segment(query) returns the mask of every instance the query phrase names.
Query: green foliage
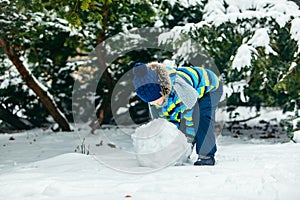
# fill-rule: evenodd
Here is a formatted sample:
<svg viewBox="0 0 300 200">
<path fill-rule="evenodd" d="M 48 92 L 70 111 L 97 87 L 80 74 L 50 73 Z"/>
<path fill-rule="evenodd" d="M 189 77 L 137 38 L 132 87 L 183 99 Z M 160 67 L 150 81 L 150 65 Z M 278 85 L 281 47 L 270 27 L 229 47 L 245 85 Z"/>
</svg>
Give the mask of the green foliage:
<svg viewBox="0 0 300 200">
<path fill-rule="evenodd" d="M 93 48 L 106 39 L 119 33 L 134 28 L 139 28 L 145 26 L 152 26 L 154 22 L 153 16 L 155 15 L 153 8 L 149 2 L 145 1 L 131 1 L 127 0 L 117 1 L 114 0 L 110 1 L 91 1 L 88 8 L 84 10 L 78 8 L 76 12 L 70 10 L 68 13 L 80 18 L 81 22 L 76 24 L 71 22 L 74 26 L 79 28 L 84 36 L 82 40 L 85 46 L 80 47 L 82 51 L 90 52 Z M 95 102 L 89 102 L 96 105 L 104 103 L 107 98 L 111 98 L 110 94 L 119 78 L 132 67 L 135 62 L 141 61 L 141 58 L 132 53 L 132 54 L 125 55 L 113 62 L 106 71 L 108 75 L 102 77 L 98 84 L 96 92 L 96 98 Z M 105 114 L 104 123 L 111 123 L 111 111 Z M 106 66 L 100 66 L 104 67 L 96 70 L 94 73 L 100 73 L 103 69 Z M 90 111 L 84 111 L 83 115 L 90 115 Z M 86 102 L 90 100 L 89 96 L 86 96 L 82 99 L 86 98 Z M 148 54 L 150 59 L 154 54 Z M 89 35 L 85 33 L 89 31 Z M 92 86 L 87 85 L 88 88 Z M 109 105 L 105 106 L 109 108 Z"/>
<path fill-rule="evenodd" d="M 247 20 L 239 22 L 235 24 L 228 22 L 218 26 L 202 27 L 194 31 L 189 32 L 192 38 L 200 43 L 214 60 L 223 77 L 223 81 L 227 84 L 237 82 L 241 80 L 247 80 L 247 84 L 244 90 L 245 94 L 248 98 L 247 102 L 240 101 L 240 93 L 233 94 L 227 101 L 228 105 L 247 106 L 256 106 L 258 109 L 262 106 L 276 106 L 282 107 L 284 111 L 290 111 L 300 106 L 299 97 L 299 92 L 300 88 L 299 81 L 299 58 L 294 56 L 297 51 L 297 43 L 291 39 L 290 31 L 290 26 L 288 23 L 285 27 L 281 27 L 273 20 L 262 19 L 258 20 L 253 17 L 252 21 Z M 242 34 L 237 30 L 245 23 L 250 23 L 253 27 L 258 26 L 264 27 L 266 22 L 269 24 L 270 32 L 270 45 L 275 50 L 278 55 L 266 54 L 264 48 L 259 47 L 254 55 L 251 66 L 245 67 L 239 71 L 232 68 L 233 57 L 236 53 L 238 48 L 242 45 L 245 38 L 251 38 L 253 34 L 253 30 L 247 30 Z M 292 65 L 295 66 L 291 69 Z"/>
<path fill-rule="evenodd" d="M 81 7 L 82 12 L 83 11 L 89 10 L 87 9 L 89 8 L 92 1 L 90 0 L 80 0 L 81 4 L 80 9 Z"/>
<path fill-rule="evenodd" d="M 280 126 L 281 126 L 283 131 L 286 133 L 287 133 L 288 139 L 289 137 L 292 141 L 293 135 L 293 130 L 294 132 L 292 121 L 295 117 L 291 116 L 290 116 L 286 119 L 284 119 L 280 121 Z"/>
<path fill-rule="evenodd" d="M 0 34 L 7 42 L 9 47 L 15 48 L 26 61 L 27 66 L 43 85 L 47 86 L 48 90 L 54 96 L 55 100 L 70 120 L 72 120 L 72 110 L 71 105 L 72 89 L 74 81 L 72 74 L 77 68 L 76 60 L 71 62 L 70 58 L 90 53 L 96 45 L 111 36 L 123 31 L 124 29 L 130 29 L 135 27 L 150 26 L 154 22 L 153 17 L 155 13 L 150 3 L 146 1 L 133 1 L 125 0 L 119 1 L 113 0 L 109 1 L 105 0 L 75 0 L 71 1 L 61 0 L 41 1 L 31 0 L 20 0 L 15 2 L 3 1 L 0 2 L 0 12 L 1 10 L 0 23 L 1 27 Z M 0 89 L 1 97 L 1 103 L 12 112 L 16 112 L 32 121 L 35 125 L 39 126 L 47 122 L 48 113 L 38 100 L 34 94 L 24 85 L 17 72 L 8 71 L 7 69 L 14 69 L 13 65 L 10 63 L 1 67 L 0 74 L 0 79 L 14 79 L 19 80 L 10 82 L 9 85 Z M 116 60 L 115 67 L 110 69 L 112 79 L 118 79 L 112 74 L 120 74 L 126 71 L 130 65 L 124 63 L 120 64 Z M 107 88 L 111 89 L 111 85 L 106 84 L 107 80 L 102 80 L 99 85 L 98 95 L 103 98 L 103 93 Z M 7 59 L 0 47 L 2 61 Z M 130 61 L 130 56 L 125 59 Z"/>
<path fill-rule="evenodd" d="M 282 107 L 284 111 L 292 111 L 300 107 L 300 87 L 299 56 L 295 56 L 297 49 L 297 43 L 291 37 L 290 32 L 291 24 L 287 23 L 284 27 L 280 27 L 272 17 L 259 19 L 251 18 L 240 19 L 235 22 L 228 21 L 217 26 L 213 24 L 207 24 L 200 26 L 193 26 L 192 24 L 200 22 L 204 19 L 204 7 L 209 1 L 203 0 L 191 6 L 183 6 L 181 1 L 147 0 L 55 0 L 24 0 L 10 1 L 0 0 L 0 34 L 8 43 L 9 47 L 14 47 L 25 60 L 28 67 L 40 82 L 44 84 L 53 95 L 60 108 L 67 114 L 68 118 L 72 119 L 71 99 L 74 80 L 72 74 L 79 67 L 76 61 L 79 57 L 88 55 L 98 44 L 119 33 L 136 28 L 147 27 L 152 27 L 157 20 L 163 21 L 160 28 L 163 30 L 192 23 L 190 30 L 181 30 L 182 38 L 174 42 L 179 46 L 188 38 L 192 38 L 213 60 L 226 84 L 233 87 L 241 81 L 247 82 L 243 90 L 244 94 L 247 98 L 241 100 L 241 91 L 236 91 L 229 98 L 226 104 L 237 106 L 256 106 L 259 110 L 260 106 L 277 106 Z M 13 112 L 26 117 L 38 124 L 46 123 L 48 114 L 36 98 L 20 80 L 12 64 L 7 61 L 3 51 L 0 47 L 0 82 L 10 79 L 8 87 L 0 87 L 0 103 Z M 114 88 L 114 84 L 138 61 L 148 62 L 154 60 L 162 61 L 173 56 L 169 53 L 153 49 L 144 49 L 127 53 L 116 60 L 109 66 L 108 72 L 109 76 L 103 77 L 98 84 L 96 104 L 101 104 L 106 93 Z M 264 47 L 257 47 L 255 52 L 252 52 L 251 66 L 244 67 L 240 71 L 232 68 L 233 59 L 241 45 L 246 43 L 253 37 L 255 29 L 265 27 L 269 28 L 270 46 L 278 55 L 266 54 Z M 189 65 L 189 60 L 179 57 L 175 60 Z M 96 73 L 100 73 L 95 69 L 91 69 Z M 85 112 L 90 115 L 90 110 Z M 89 99 L 87 94 L 84 98 Z"/>
<path fill-rule="evenodd" d="M 71 74 L 76 68 L 73 66 L 67 66 L 68 57 L 77 55 L 75 48 L 79 45 L 74 36 L 70 37 L 70 30 L 67 22 L 61 19 L 57 18 L 56 14 L 52 12 L 41 12 L 41 7 L 33 3 L 33 1 L 27 2 L 17 1 L 6 6 L 4 1 L 1 6 L 2 12 L 0 23 L 9 23 L 9 26 L 1 24 L 3 28 L 0 31 L 0 36 L 6 40 L 9 48 L 14 48 L 26 62 L 25 64 L 43 85 L 47 86 L 49 91 L 53 94 L 56 101 L 61 110 L 63 110 L 69 119 L 72 119 L 71 106 L 71 94 L 74 81 Z M 11 62 L 5 62 L 8 60 L 2 51 L 1 60 L 7 64 L 1 66 L 0 77 L 1 80 L 10 79 L 9 85 L 0 89 L 1 96 L 0 101 L 2 105 L 13 113 L 17 113 L 30 121 L 38 127 L 47 122 L 48 113 L 45 108 L 33 93 L 24 84 Z"/>
</svg>

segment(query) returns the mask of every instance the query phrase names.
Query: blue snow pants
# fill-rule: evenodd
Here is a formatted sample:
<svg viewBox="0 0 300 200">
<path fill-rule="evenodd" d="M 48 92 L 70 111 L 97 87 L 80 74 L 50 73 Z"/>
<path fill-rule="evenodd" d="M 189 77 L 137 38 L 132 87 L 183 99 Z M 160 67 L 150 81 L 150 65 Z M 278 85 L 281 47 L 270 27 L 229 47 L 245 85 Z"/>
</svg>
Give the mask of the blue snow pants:
<svg viewBox="0 0 300 200">
<path fill-rule="evenodd" d="M 220 101 L 223 91 L 223 87 L 221 83 L 220 83 L 219 87 L 216 91 L 207 93 L 203 97 L 198 100 L 198 104 L 196 104 L 194 108 L 193 117 L 195 126 L 196 135 L 193 144 L 196 144 L 196 154 L 204 156 L 214 157 L 217 150 L 216 141 L 214 130 L 215 124 L 215 112 Z"/>
</svg>

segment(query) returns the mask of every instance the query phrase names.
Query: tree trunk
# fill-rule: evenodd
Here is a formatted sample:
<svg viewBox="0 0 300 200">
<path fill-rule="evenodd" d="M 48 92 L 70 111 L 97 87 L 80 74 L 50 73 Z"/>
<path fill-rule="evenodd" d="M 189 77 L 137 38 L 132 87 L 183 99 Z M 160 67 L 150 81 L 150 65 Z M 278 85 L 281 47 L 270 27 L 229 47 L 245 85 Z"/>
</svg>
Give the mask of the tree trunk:
<svg viewBox="0 0 300 200">
<path fill-rule="evenodd" d="M 100 106 L 96 112 L 99 115 L 97 121 L 92 122 L 90 125 L 92 128 L 92 133 L 93 133 L 95 129 L 96 129 L 103 124 L 108 123 L 112 117 L 111 105 L 111 101 L 112 93 L 115 83 L 111 76 L 106 68 L 106 64 L 105 60 L 102 56 L 102 55 L 108 53 L 103 49 L 98 49 L 96 50 L 97 54 L 97 59 L 99 63 L 99 65 L 103 68 L 99 70 L 102 71 L 102 76 L 105 80 L 106 84 L 108 87 L 108 92 L 103 95 L 102 99 L 103 99 Z M 105 38 L 107 25 L 109 17 L 109 7 L 110 3 L 106 4 L 106 8 L 103 13 L 102 25 L 102 29 L 99 32 L 96 39 L 97 43 L 98 44 L 99 44 L 104 41 Z M 100 52 L 103 51 L 105 52 Z"/>
<path fill-rule="evenodd" d="M 0 44 L 2 47 L 5 53 L 9 58 L 15 66 L 20 74 L 21 74 L 23 80 L 30 89 L 32 89 L 39 98 L 44 105 L 48 110 L 50 114 L 53 118 L 59 125 L 62 130 L 65 131 L 71 131 L 71 128 L 66 118 L 57 106 L 52 96 L 43 85 L 41 85 L 38 81 L 24 65 L 17 53 L 11 45 L 8 49 L 6 42 L 1 36 L 0 39 Z"/>
<path fill-rule="evenodd" d="M 27 130 L 31 128 L 33 128 L 29 125 L 29 121 L 28 124 L 23 122 L 19 117 L 13 114 L 7 110 L 0 104 L 0 119 L 5 122 L 6 122 L 16 129 L 19 130 Z"/>
<path fill-rule="evenodd" d="M 105 124 L 109 123 L 110 119 L 112 118 L 111 103 L 112 94 L 113 88 L 115 84 L 113 80 L 108 72 L 108 70 L 105 70 L 102 75 L 106 82 L 106 84 L 108 87 L 108 92 L 104 93 L 102 97 L 101 105 L 99 107 L 96 111 L 96 112 L 98 115 L 98 119 L 92 122 L 91 122 L 90 126 L 92 127 L 92 133 L 103 124 Z M 102 58 L 100 54 L 98 54 L 98 60 L 101 66 L 103 66 L 104 69 L 106 65 Z"/>
</svg>

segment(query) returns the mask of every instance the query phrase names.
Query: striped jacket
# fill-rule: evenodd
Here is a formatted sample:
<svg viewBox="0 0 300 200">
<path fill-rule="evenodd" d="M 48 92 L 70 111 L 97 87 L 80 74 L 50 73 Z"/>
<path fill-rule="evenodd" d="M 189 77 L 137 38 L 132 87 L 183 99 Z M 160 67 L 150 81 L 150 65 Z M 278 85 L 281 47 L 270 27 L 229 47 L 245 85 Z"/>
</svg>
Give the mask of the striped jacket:
<svg viewBox="0 0 300 200">
<path fill-rule="evenodd" d="M 174 124 L 179 128 L 183 127 L 186 129 L 182 131 L 184 131 L 186 135 L 190 137 L 194 137 L 196 133 L 195 132 L 194 124 L 192 114 L 193 116 L 193 108 L 189 109 L 185 106 L 179 96 L 173 88 L 163 104 L 159 105 L 150 106 L 151 110 L 158 114 L 158 116 L 166 119 Z M 172 85 L 174 84 L 175 80 L 178 76 L 182 78 L 198 92 L 198 99 L 202 98 L 206 93 L 214 91 L 219 87 L 219 80 L 217 76 L 210 70 L 202 67 L 196 67 L 190 66 L 192 67 L 180 67 L 176 69 L 171 67 L 166 67 L 169 73 Z M 184 123 L 185 124 L 179 124 Z"/>
</svg>

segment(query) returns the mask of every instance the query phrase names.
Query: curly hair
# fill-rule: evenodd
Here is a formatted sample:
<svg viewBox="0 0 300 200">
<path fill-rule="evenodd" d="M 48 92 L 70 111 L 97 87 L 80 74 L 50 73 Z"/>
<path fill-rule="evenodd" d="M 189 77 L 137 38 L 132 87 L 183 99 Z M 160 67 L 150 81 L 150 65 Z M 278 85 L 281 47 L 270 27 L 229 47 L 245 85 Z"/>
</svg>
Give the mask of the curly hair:
<svg viewBox="0 0 300 200">
<path fill-rule="evenodd" d="M 161 91 L 163 96 L 168 96 L 170 93 L 172 89 L 171 80 L 169 74 L 169 73 L 164 65 L 160 63 L 156 62 L 151 62 L 147 64 L 147 67 L 156 73 L 158 77 L 158 81 L 160 85 Z"/>
</svg>

